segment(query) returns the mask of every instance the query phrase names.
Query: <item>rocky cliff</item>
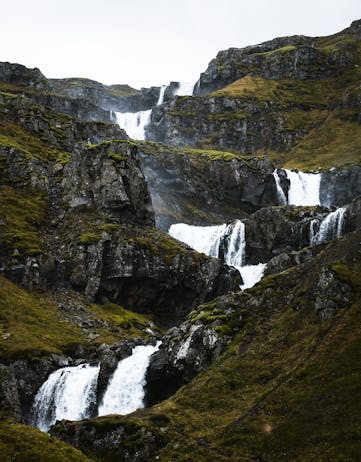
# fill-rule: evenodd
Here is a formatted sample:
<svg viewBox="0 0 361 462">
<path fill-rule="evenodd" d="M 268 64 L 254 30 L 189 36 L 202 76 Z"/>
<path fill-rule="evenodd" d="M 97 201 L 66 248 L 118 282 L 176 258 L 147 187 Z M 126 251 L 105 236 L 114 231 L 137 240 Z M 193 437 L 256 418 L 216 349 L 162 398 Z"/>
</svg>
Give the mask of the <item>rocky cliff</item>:
<svg viewBox="0 0 361 462">
<path fill-rule="evenodd" d="M 221 51 L 200 78 L 193 97 L 174 97 L 180 84 L 173 82 L 165 91 L 164 104 L 154 107 L 146 141 L 132 141 L 112 120 L 111 111 L 138 111 L 155 106 L 161 87 L 137 90 L 125 85 L 104 85 L 88 79 L 46 79 L 39 70 L 0 62 L 0 417 L 0 445 L 4 460 L 85 461 L 215 460 L 306 461 L 357 460 L 360 452 L 360 339 L 360 169 L 360 20 L 347 29 L 330 37 L 285 37 L 251 47 Z M 50 429 L 55 439 L 19 423 L 32 422 L 34 396 L 52 372 L 64 366 L 99 365 L 99 377 L 94 393 L 99 404 L 119 362 L 130 355 L 134 346 L 155 345 L 157 338 L 163 343 L 151 358 L 145 385 L 145 408 L 126 416 L 113 415 L 70 422 L 63 420 Z M 181 222 L 196 225 L 228 223 L 238 218 L 244 222 L 245 264 L 268 263 L 263 281 L 242 292 L 239 272 L 221 262 L 231 247 L 231 234 L 224 234 L 219 243 L 219 259 L 206 257 L 165 234 L 171 224 Z M 290 206 L 281 204 L 279 186 L 287 198 L 291 184 L 284 167 L 322 172 L 319 198 L 322 206 Z M 330 217 L 334 231 L 314 239 Z"/>
<path fill-rule="evenodd" d="M 360 21 L 355 21 L 351 27 L 333 36 L 317 38 L 301 37 L 288 37 L 271 41 L 252 47 L 222 51 L 210 64 L 206 72 L 201 75 L 195 97 L 179 97 L 155 109 L 152 114 L 152 120 L 147 130 L 147 138 L 173 145 L 190 145 L 202 148 L 234 149 L 248 155 L 268 154 L 277 166 L 295 167 L 306 170 L 323 169 L 359 165 L 360 153 L 359 95 L 360 35 Z M 315 153 L 309 157 L 310 149 Z M 340 157 L 340 149 L 345 153 Z"/>
</svg>

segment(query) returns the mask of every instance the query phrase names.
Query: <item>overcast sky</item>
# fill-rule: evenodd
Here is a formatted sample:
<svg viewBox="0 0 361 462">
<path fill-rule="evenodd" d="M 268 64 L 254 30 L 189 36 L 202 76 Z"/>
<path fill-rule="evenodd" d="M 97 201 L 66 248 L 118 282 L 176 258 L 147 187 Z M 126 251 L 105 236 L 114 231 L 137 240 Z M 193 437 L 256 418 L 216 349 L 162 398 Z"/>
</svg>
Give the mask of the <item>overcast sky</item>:
<svg viewBox="0 0 361 462">
<path fill-rule="evenodd" d="M 340 31 L 356 19 L 361 19 L 361 0 L 154 0 L 0 0 L 1 25 L 0 30 L 0 61 L 18 62 L 29 67 L 39 67 L 47 77 L 88 77 L 108 84 L 117 83 L 127 83 L 135 87 L 165 84 L 175 80 L 195 82 L 210 60 L 222 49 L 251 45 L 279 36 L 299 34 L 318 36 L 331 34 Z"/>
</svg>

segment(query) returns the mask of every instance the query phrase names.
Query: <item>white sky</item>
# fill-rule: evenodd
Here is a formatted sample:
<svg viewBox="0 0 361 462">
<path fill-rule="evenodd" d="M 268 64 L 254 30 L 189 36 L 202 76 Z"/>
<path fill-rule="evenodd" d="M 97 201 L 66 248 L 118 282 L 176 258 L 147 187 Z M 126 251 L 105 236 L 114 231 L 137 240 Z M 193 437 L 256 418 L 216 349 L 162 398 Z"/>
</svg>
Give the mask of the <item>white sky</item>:
<svg viewBox="0 0 361 462">
<path fill-rule="evenodd" d="M 316 36 L 333 34 L 347 27 L 354 19 L 361 19 L 361 0 L 150 0 L 0 0 L 0 61 L 18 62 L 29 67 L 38 67 L 48 77 L 87 77 L 107 84 L 127 83 L 135 87 L 165 84 L 175 80 L 195 82 L 219 50 L 256 44 L 279 36 L 299 34 Z"/>
</svg>

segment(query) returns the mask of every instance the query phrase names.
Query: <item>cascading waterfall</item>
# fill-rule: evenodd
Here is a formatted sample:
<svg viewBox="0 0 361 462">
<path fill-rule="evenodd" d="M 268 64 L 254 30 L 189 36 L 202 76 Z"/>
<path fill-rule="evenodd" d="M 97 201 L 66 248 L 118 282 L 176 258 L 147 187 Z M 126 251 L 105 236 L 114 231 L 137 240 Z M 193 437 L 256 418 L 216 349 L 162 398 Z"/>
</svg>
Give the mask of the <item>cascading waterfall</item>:
<svg viewBox="0 0 361 462">
<path fill-rule="evenodd" d="M 198 252 L 203 253 L 209 256 L 218 258 L 219 254 L 219 249 L 221 240 L 224 235 L 227 228 L 226 224 L 218 226 L 196 226 L 180 223 L 171 226 L 168 232 L 174 238 L 185 243 Z"/>
<path fill-rule="evenodd" d="M 167 87 L 167 85 L 162 85 L 160 89 L 159 97 L 157 102 L 157 106 L 161 105 L 162 103 L 163 105 L 164 99 L 165 91 Z"/>
<path fill-rule="evenodd" d="M 280 183 L 280 179 L 276 168 L 273 173 L 273 178 L 274 176 L 277 192 L 277 194 L 280 206 L 281 205 L 287 205 L 287 199 L 285 194 L 282 188 Z"/>
<path fill-rule="evenodd" d="M 321 223 L 317 232 L 315 232 L 315 220 L 312 220 L 310 227 L 310 244 L 315 245 L 320 244 L 326 241 L 338 238 L 342 235 L 344 219 L 345 207 L 341 207 L 336 210 L 330 213 L 325 217 Z"/>
<path fill-rule="evenodd" d="M 277 168 L 273 173 L 277 190 L 278 199 L 280 205 L 286 205 L 311 206 L 320 205 L 320 192 L 321 174 L 306 173 L 298 171 L 298 172 L 285 169 L 284 170 L 290 183 L 288 194 L 288 200 L 281 186 Z"/>
<path fill-rule="evenodd" d="M 96 392 L 98 376 L 100 367 L 87 364 L 82 364 L 75 367 L 66 367 L 53 372 L 39 390 L 35 398 L 33 406 L 33 425 L 46 432 L 58 420 L 64 419 L 71 420 L 78 420 L 89 417 L 96 402 Z"/>
<path fill-rule="evenodd" d="M 130 138 L 138 140 L 145 140 L 145 128 L 150 122 L 152 109 L 143 111 L 135 112 L 115 112 L 116 120 L 119 126 L 125 130 Z M 163 104 L 165 91 L 167 87 L 166 85 L 162 85 L 160 89 L 159 97 L 157 102 L 157 106 Z"/>
<path fill-rule="evenodd" d="M 192 96 L 195 84 L 194 83 L 184 82 L 180 82 L 179 88 L 176 91 L 174 95 L 175 96 Z"/>
<path fill-rule="evenodd" d="M 118 125 L 126 131 L 129 137 L 138 140 L 145 140 L 145 127 L 149 124 L 152 110 L 147 110 L 133 113 L 131 112 L 126 112 L 124 113 L 120 112 L 116 112 L 116 118 Z"/>
<path fill-rule="evenodd" d="M 300 172 L 285 170 L 285 171 L 290 182 L 290 185 L 288 193 L 288 205 L 311 206 L 320 205 L 320 190 L 321 174 L 316 174 Z"/>
<path fill-rule="evenodd" d="M 245 265 L 245 253 L 246 247 L 245 230 L 245 226 L 242 221 L 238 220 L 228 225 L 210 226 L 201 227 L 180 223 L 172 225 L 168 231 L 171 236 L 180 241 L 185 243 L 197 251 L 213 257 L 220 258 L 221 250 L 224 247 L 223 259 L 227 265 L 235 267 L 240 273 L 243 279 L 244 283 L 241 287 L 243 289 L 250 288 L 260 280 L 263 276 L 266 264 L 261 263 L 257 265 Z"/>
<path fill-rule="evenodd" d="M 157 342 L 156 346 L 149 345 L 143 346 L 136 346 L 132 351 L 132 355 L 120 361 L 109 383 L 98 411 L 99 416 L 110 414 L 128 414 L 144 406 L 143 402 L 144 396 L 145 376 L 150 360 L 151 355 L 157 351 L 161 342 Z"/>
</svg>

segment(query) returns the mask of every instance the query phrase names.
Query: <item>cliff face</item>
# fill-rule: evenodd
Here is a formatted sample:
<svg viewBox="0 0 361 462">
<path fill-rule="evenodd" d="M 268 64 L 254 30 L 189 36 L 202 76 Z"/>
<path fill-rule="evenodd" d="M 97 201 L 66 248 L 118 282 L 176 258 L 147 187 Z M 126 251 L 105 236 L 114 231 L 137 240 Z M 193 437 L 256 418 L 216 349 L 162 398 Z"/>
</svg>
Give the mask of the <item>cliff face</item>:
<svg viewBox="0 0 361 462">
<path fill-rule="evenodd" d="M 299 37 L 286 37 L 252 47 L 222 51 L 210 64 L 206 72 L 201 75 L 194 97 L 179 97 L 155 109 L 152 114 L 152 120 L 147 130 L 147 138 L 173 145 L 190 145 L 202 148 L 234 149 L 248 155 L 267 153 L 277 166 L 294 167 L 306 170 L 325 170 L 332 167 L 345 167 L 359 164 L 360 154 L 359 148 L 360 142 L 359 68 L 361 59 L 360 46 L 360 22 L 355 22 L 351 27 L 333 36 L 317 38 Z M 312 149 L 314 156 L 308 155 Z M 344 154 L 340 156 L 340 148 Z"/>
</svg>

